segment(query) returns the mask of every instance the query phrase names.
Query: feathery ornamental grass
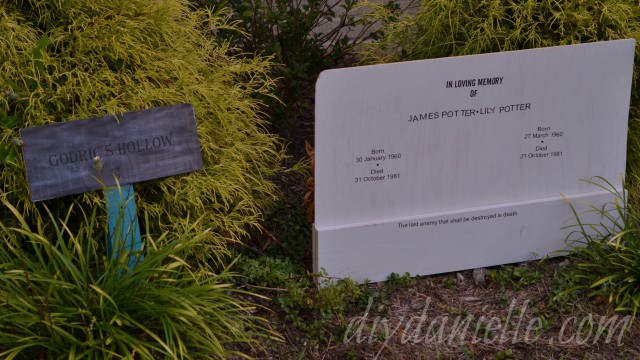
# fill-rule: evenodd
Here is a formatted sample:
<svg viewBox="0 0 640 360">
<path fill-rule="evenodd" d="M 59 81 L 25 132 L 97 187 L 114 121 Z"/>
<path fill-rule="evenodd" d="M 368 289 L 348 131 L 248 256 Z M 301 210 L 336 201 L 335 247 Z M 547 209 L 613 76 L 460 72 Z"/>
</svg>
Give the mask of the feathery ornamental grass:
<svg viewBox="0 0 640 360">
<path fill-rule="evenodd" d="M 206 239 L 197 254 L 209 253 L 219 257 L 226 252 L 225 242 L 229 239 L 237 240 L 262 217 L 262 210 L 277 194 L 277 187 L 266 179 L 278 171 L 283 153 L 278 139 L 265 131 L 256 94 L 271 96 L 273 81 L 267 76 L 271 63 L 260 56 L 241 58 L 230 56 L 230 46 L 211 35 L 220 29 L 235 29 L 222 12 L 195 11 L 183 0 L 142 1 L 120 0 L 0 0 L 0 87 L 3 91 L 0 102 L 0 181 L 3 185 L 2 193 L 28 218 L 36 212 L 29 198 L 24 168 L 17 139 L 20 128 L 186 102 L 194 104 L 205 169 L 194 173 L 136 184 L 138 207 L 152 218 L 151 231 L 157 234 L 166 231 L 181 233 L 192 226 L 189 217 L 203 217 L 196 226 Z M 79 195 L 84 206 L 97 203 L 103 195 L 100 191 Z M 54 213 L 66 211 L 69 198 L 47 202 Z"/>
<path fill-rule="evenodd" d="M 602 207 L 593 206 L 587 211 L 600 215 L 601 220 L 597 223 L 584 223 L 570 202 L 571 207 L 576 217 L 577 222 L 572 233 L 568 239 L 571 246 L 567 254 L 577 262 L 577 268 L 569 270 L 575 280 L 575 284 L 558 295 L 556 300 L 561 300 L 572 294 L 585 294 L 598 302 L 611 303 L 616 311 L 631 313 L 634 320 L 640 307 L 640 221 L 638 211 L 634 208 L 629 207 L 626 190 L 617 191 L 614 185 L 601 177 L 590 182 L 614 194 L 614 201 Z"/>
<path fill-rule="evenodd" d="M 223 358 L 243 354 L 232 349 L 239 343 L 253 346 L 258 338 L 274 335 L 265 326 L 265 320 L 250 315 L 254 307 L 237 296 L 244 293 L 228 286 L 232 274 L 225 272 L 217 274 L 193 271 L 183 258 L 206 238 L 195 230 L 196 226 L 179 235 L 164 234 L 157 238 L 146 237 L 144 252 L 144 261 L 132 270 L 128 268 L 128 253 L 124 252 L 118 260 L 111 261 L 105 256 L 104 228 L 97 220 L 98 206 L 89 213 L 82 213 L 82 221 L 69 222 L 74 207 L 60 220 L 50 212 L 30 226 L 16 208 L 4 201 L 4 206 L 13 216 L 17 226 L 9 227 L 0 222 L 0 234 L 3 244 L 0 249 L 0 358 L 7 359 L 198 359 Z"/>
</svg>

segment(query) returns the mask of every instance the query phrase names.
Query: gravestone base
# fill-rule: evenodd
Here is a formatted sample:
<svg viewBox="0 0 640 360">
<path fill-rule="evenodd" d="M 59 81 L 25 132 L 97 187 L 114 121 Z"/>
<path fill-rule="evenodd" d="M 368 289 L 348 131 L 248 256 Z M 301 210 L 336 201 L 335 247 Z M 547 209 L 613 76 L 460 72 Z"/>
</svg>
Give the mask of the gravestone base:
<svg viewBox="0 0 640 360">
<path fill-rule="evenodd" d="M 345 226 L 314 228 L 314 272 L 323 270 L 334 277 L 341 278 L 348 277 L 359 283 L 383 281 L 392 273 L 418 275 L 426 275 L 484 267 L 500 264 L 520 262 L 561 254 L 556 251 L 567 247 L 567 236 L 580 229 L 575 226 L 577 222 L 567 200 L 574 206 L 584 224 L 607 224 L 597 212 L 589 212 L 593 206 L 601 207 L 608 203 L 612 204 L 613 196 L 609 191 L 584 195 L 575 195 L 567 198 L 557 197 L 445 212 L 429 215 L 386 220 L 382 222 L 357 224 Z M 323 239 L 318 244 L 318 234 Z"/>
<path fill-rule="evenodd" d="M 359 282 L 384 280 L 391 273 L 426 275 L 536 259 L 566 248 L 565 239 L 575 228 L 567 227 L 578 222 L 562 194 L 572 200 L 580 213 L 589 209 L 587 202 L 599 207 L 614 200 L 614 196 L 595 184 L 579 180 L 601 178 L 617 186 L 625 173 L 630 96 L 636 40 L 627 39 L 594 43 L 329 70 L 321 73 L 316 86 L 315 157 L 315 271 L 323 270 L 332 278 L 349 277 Z M 581 216 L 582 221 L 600 223 L 597 211 Z"/>
</svg>

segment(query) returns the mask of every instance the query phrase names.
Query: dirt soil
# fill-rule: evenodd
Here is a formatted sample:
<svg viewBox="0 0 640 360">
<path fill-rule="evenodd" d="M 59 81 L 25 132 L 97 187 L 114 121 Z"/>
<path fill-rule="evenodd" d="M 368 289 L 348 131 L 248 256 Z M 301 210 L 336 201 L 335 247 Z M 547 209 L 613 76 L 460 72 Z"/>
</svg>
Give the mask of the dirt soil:
<svg viewBox="0 0 640 360">
<path fill-rule="evenodd" d="M 560 267 L 570 265 L 566 259 L 552 259 L 540 264 L 536 262 L 523 263 L 516 267 L 545 274 L 542 278 L 533 284 L 521 287 L 514 283 L 505 286 L 492 279 L 487 279 L 487 286 L 475 286 L 471 271 L 431 276 L 417 280 L 415 284 L 398 289 L 385 299 L 378 299 L 342 321 L 335 321 L 324 330 L 335 337 L 329 341 L 319 342 L 284 321 L 284 314 L 270 313 L 261 314 L 271 319 L 271 325 L 284 335 L 284 342 L 271 341 L 265 344 L 265 351 L 253 354 L 257 359 L 640 359 L 640 323 L 623 314 L 615 313 L 606 304 L 580 300 L 560 305 L 552 303 L 553 294 L 551 288 L 554 274 Z M 367 285 L 381 290 L 385 283 Z M 275 304 L 267 302 L 265 306 L 276 310 Z"/>
</svg>

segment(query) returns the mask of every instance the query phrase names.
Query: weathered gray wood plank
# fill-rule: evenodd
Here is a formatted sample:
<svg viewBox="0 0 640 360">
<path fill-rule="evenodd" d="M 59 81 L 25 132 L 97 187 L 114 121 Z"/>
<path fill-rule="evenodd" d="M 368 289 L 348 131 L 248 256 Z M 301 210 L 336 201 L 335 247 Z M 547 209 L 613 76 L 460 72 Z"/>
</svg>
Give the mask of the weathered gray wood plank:
<svg viewBox="0 0 640 360">
<path fill-rule="evenodd" d="M 171 106 L 84 119 L 29 128 L 19 130 L 24 144 L 23 149 L 32 201 L 40 201 L 116 185 L 116 179 L 121 184 L 127 184 L 194 171 L 203 168 L 193 106 L 189 104 L 180 104 Z M 101 171 L 97 170 L 96 161 L 98 157 L 101 164 Z"/>
</svg>

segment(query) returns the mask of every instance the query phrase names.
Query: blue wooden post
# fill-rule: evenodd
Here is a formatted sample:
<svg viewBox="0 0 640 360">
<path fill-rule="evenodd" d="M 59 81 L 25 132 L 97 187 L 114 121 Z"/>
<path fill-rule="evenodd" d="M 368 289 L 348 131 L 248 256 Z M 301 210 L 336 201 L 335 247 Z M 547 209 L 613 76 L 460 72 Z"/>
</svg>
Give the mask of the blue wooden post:
<svg viewBox="0 0 640 360">
<path fill-rule="evenodd" d="M 131 255 L 129 259 L 129 268 L 133 269 L 136 265 L 144 257 L 139 253 L 142 243 L 136 210 L 133 185 L 129 184 L 118 187 L 112 187 L 105 189 L 108 219 L 108 254 L 114 260 L 120 258 L 124 252 L 129 252 Z"/>
</svg>

